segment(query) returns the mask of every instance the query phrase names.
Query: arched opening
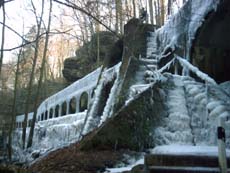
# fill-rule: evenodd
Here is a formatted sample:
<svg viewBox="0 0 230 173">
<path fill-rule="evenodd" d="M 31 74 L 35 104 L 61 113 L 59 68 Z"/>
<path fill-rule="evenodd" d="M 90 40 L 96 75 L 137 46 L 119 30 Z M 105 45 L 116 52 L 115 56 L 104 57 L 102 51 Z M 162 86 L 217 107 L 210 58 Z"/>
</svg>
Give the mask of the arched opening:
<svg viewBox="0 0 230 173">
<path fill-rule="evenodd" d="M 216 11 L 209 14 L 201 27 L 198 31 L 195 38 L 196 38 L 193 44 L 192 51 L 191 50 L 192 63 L 198 67 L 202 71 L 206 73 L 213 78 L 219 83 L 221 83 L 230 80 L 230 45 L 229 47 L 230 39 L 230 10 L 229 11 L 230 5 L 230 1 L 226 0 L 219 6 Z"/>
<path fill-rule="evenodd" d="M 48 118 L 48 111 L 46 111 L 45 114 L 45 120 L 49 119 Z"/>
<path fill-rule="evenodd" d="M 70 101 L 69 105 L 70 103 L 69 108 L 69 113 L 71 114 L 76 113 L 76 99 L 74 96 Z"/>
<path fill-rule="evenodd" d="M 51 108 L 49 112 L 49 119 L 52 119 L 53 117 L 53 108 Z"/>
<path fill-rule="evenodd" d="M 85 91 L 84 93 L 82 93 L 80 97 L 79 110 L 81 112 L 85 111 L 88 107 L 88 95 Z"/>
<path fill-rule="evenodd" d="M 44 113 L 42 113 L 41 116 L 41 121 L 45 120 L 44 119 Z"/>
<path fill-rule="evenodd" d="M 62 115 L 61 113 L 62 116 L 66 115 L 67 103 L 65 102 L 63 103 L 62 104 Z"/>
<path fill-rule="evenodd" d="M 38 116 L 38 121 L 41 121 L 41 115 Z"/>
<path fill-rule="evenodd" d="M 58 105 L 56 105 L 55 110 L 55 117 L 58 117 L 59 115 L 59 110 L 60 106 Z"/>
</svg>

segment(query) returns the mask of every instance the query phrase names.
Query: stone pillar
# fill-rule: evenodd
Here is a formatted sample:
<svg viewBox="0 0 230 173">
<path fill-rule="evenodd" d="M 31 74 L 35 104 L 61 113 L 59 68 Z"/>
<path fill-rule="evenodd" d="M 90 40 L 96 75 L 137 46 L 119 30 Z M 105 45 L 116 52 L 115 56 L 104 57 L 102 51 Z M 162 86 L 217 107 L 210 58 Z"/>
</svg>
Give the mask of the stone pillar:
<svg viewBox="0 0 230 173">
<path fill-rule="evenodd" d="M 62 104 L 59 104 L 59 110 L 58 117 L 62 116 Z"/>
<path fill-rule="evenodd" d="M 67 100 L 66 103 L 66 115 L 70 114 L 69 113 L 70 105 L 70 100 Z"/>
<path fill-rule="evenodd" d="M 80 110 L 80 97 L 79 96 L 75 97 L 76 99 L 76 112 L 77 114 Z"/>
<path fill-rule="evenodd" d="M 49 119 L 50 115 L 50 109 L 48 109 L 47 114 L 47 121 Z"/>
<path fill-rule="evenodd" d="M 51 109 L 53 109 L 52 116 L 52 118 L 55 118 L 55 106 Z"/>
</svg>

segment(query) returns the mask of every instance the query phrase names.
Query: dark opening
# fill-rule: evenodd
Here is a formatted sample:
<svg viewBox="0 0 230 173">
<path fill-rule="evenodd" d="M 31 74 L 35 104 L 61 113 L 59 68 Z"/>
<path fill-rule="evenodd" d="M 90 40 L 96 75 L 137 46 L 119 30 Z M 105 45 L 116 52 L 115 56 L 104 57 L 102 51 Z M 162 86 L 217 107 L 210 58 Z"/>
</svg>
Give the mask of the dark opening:
<svg viewBox="0 0 230 173">
<path fill-rule="evenodd" d="M 42 113 L 41 117 L 41 121 L 45 120 L 44 119 L 44 113 Z"/>
<path fill-rule="evenodd" d="M 45 120 L 49 119 L 48 118 L 48 111 L 46 111 L 45 114 Z"/>
<path fill-rule="evenodd" d="M 55 108 L 55 117 L 58 117 L 59 115 L 59 106 L 58 104 Z"/>
<path fill-rule="evenodd" d="M 230 0 L 224 0 L 218 8 L 216 12 L 213 12 L 208 15 L 204 23 L 198 31 L 191 51 L 192 63 L 198 67 L 202 71 L 206 73 L 213 78 L 219 83 L 230 80 L 230 41 L 230 9 Z"/>
<path fill-rule="evenodd" d="M 113 80 L 105 84 L 105 85 L 102 91 L 100 98 L 100 103 L 98 109 L 98 113 L 96 114 L 101 115 L 102 115 L 103 111 L 105 106 L 110 93 L 115 80 L 114 78 Z"/>
<path fill-rule="evenodd" d="M 49 114 L 49 119 L 52 119 L 53 113 L 53 109 L 51 107 Z"/>
<path fill-rule="evenodd" d="M 70 113 L 69 111 L 70 114 L 76 113 L 76 99 L 74 96 L 70 101 L 69 105 L 70 103 L 70 111 L 69 109 Z"/>
<path fill-rule="evenodd" d="M 88 95 L 85 91 L 84 94 L 83 92 L 80 98 L 80 107 L 79 105 L 80 112 L 82 112 L 86 110 L 88 106 Z"/>
<path fill-rule="evenodd" d="M 62 105 L 62 116 L 66 115 L 66 113 L 67 105 L 65 101 Z"/>
</svg>

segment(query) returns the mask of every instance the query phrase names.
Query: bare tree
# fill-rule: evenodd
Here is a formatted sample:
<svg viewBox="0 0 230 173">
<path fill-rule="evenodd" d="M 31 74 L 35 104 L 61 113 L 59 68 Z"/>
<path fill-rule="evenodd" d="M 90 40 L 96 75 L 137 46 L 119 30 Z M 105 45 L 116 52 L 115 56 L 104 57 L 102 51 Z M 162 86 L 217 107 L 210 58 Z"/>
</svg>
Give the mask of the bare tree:
<svg viewBox="0 0 230 173">
<path fill-rule="evenodd" d="M 161 26 L 164 25 L 165 13 L 165 7 L 164 3 L 165 5 L 164 0 L 161 0 L 160 3 L 160 7 L 161 15 L 160 13 L 161 22 Z"/>
<path fill-rule="evenodd" d="M 149 9 L 150 19 L 150 23 L 153 24 L 154 24 L 153 10 L 153 0 L 149 0 Z"/>
<path fill-rule="evenodd" d="M 132 0 L 133 8 L 133 14 L 136 19 L 137 14 L 136 13 L 136 4 L 135 0 Z"/>
<path fill-rule="evenodd" d="M 39 39 L 37 39 L 36 38 L 35 49 L 34 56 L 33 60 L 32 69 L 29 81 L 28 90 L 25 108 L 25 117 L 23 123 L 22 139 L 23 149 L 25 148 L 26 138 L 26 130 L 28 117 L 29 109 L 29 105 L 31 98 L 32 87 L 33 83 L 34 77 L 35 68 L 37 63 L 39 47 Z M 39 18 L 36 13 L 36 9 L 32 1 L 33 10 L 36 18 L 37 26 L 37 38 L 40 36 L 42 22 L 44 10 L 44 0 L 42 0 L 42 10 L 41 15 Z"/>
<path fill-rule="evenodd" d="M 4 53 L 4 48 L 5 34 L 5 23 L 6 17 L 5 10 L 5 6 L 4 2 L 1 2 L 1 3 L 3 14 L 2 13 L 3 17 L 2 34 L 1 46 L 0 57 L 0 75 L 1 77 L 1 72 L 3 59 Z"/>
<path fill-rule="evenodd" d="M 29 135 L 28 140 L 27 148 L 31 147 L 33 142 L 33 138 L 34 130 L 37 114 L 37 109 L 39 97 L 42 84 L 43 77 L 44 73 L 45 66 L 47 55 L 49 39 L 49 35 L 51 22 L 52 4 L 52 0 L 48 1 L 50 2 L 49 16 L 48 23 L 46 31 L 45 45 L 44 47 L 42 59 L 42 64 L 40 72 L 40 77 L 38 82 L 37 91 L 34 104 L 34 112 L 32 121 Z M 44 6 L 43 7 L 44 9 Z"/>
<path fill-rule="evenodd" d="M 15 122 L 16 112 L 16 102 L 17 98 L 18 86 L 19 70 L 20 58 L 22 56 L 23 52 L 22 49 L 24 48 L 21 48 L 18 54 L 17 58 L 17 62 L 15 75 L 14 88 L 13 103 L 12 107 L 11 120 L 9 131 L 8 142 L 8 156 L 10 162 L 12 158 L 12 134 Z"/>
</svg>

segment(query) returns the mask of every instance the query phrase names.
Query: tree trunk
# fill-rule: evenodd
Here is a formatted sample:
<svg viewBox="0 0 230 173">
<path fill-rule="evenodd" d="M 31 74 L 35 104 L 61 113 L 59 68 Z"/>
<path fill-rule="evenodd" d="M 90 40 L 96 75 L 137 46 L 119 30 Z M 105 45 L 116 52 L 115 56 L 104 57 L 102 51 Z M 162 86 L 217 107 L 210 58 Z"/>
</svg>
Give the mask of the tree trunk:
<svg viewBox="0 0 230 173">
<path fill-rule="evenodd" d="M 161 7 L 160 5 L 161 11 L 161 16 L 160 14 L 161 18 L 160 17 L 161 20 L 161 26 L 164 25 L 165 12 L 164 1 L 165 0 L 161 0 Z"/>
<path fill-rule="evenodd" d="M 122 1 L 121 0 L 117 0 L 115 1 L 116 5 L 116 26 L 115 24 L 116 33 L 119 33 L 119 29 L 121 34 L 123 30 L 122 12 Z"/>
<path fill-rule="evenodd" d="M 133 13 L 135 19 L 137 17 L 136 10 L 136 4 L 135 0 L 132 0 L 133 8 Z"/>
<path fill-rule="evenodd" d="M 96 27 L 97 39 L 97 65 L 99 65 L 100 61 L 100 34 L 99 36 L 100 29 L 100 25 L 97 21 L 96 23 Z M 100 10 L 99 12 L 100 6 L 99 8 L 99 3 L 97 0 L 97 16 L 98 20 L 100 16 Z"/>
<path fill-rule="evenodd" d="M 46 61 L 47 52 L 48 48 L 49 36 L 51 20 L 52 6 L 52 0 L 50 0 L 50 4 L 49 15 L 48 24 L 46 32 L 45 44 L 42 59 L 42 64 L 40 72 L 40 75 L 38 83 L 37 91 L 35 99 L 34 108 L 33 107 L 34 112 L 32 121 L 29 135 L 28 140 L 27 148 L 31 147 L 33 142 L 34 129 L 37 115 L 37 110 L 38 102 L 40 94 L 40 91 L 42 84 L 43 77 Z"/>
<path fill-rule="evenodd" d="M 150 23 L 153 24 L 154 24 L 153 10 L 153 1 L 151 0 L 149 0 L 149 9 L 150 19 Z"/>
<path fill-rule="evenodd" d="M 22 48 L 21 48 L 18 55 L 16 71 L 15 76 L 14 89 L 14 93 L 13 100 L 11 120 L 9 132 L 8 141 L 8 156 L 10 162 L 12 159 L 12 134 L 15 122 L 16 112 L 16 107 L 17 93 L 18 83 L 19 71 L 20 58 L 22 53 Z"/>
<path fill-rule="evenodd" d="M 2 63 L 3 62 L 4 50 L 3 51 L 4 47 L 5 35 L 5 18 L 6 20 L 5 8 L 4 1 L 2 4 L 3 14 L 3 18 L 2 33 L 1 48 L 0 54 L 1 52 L 0 57 L 0 76 L 1 78 Z"/>
<path fill-rule="evenodd" d="M 154 1 L 155 15 L 155 19 L 157 27 L 158 26 L 160 26 L 159 21 L 159 17 L 157 16 L 159 16 L 158 12 L 157 3 L 158 2 Z"/>
<path fill-rule="evenodd" d="M 41 16 L 39 21 L 37 21 L 37 31 L 35 47 L 34 60 L 33 58 L 32 71 L 30 77 L 28 88 L 28 91 L 26 101 L 25 115 L 23 123 L 22 140 L 22 145 L 23 149 L 25 148 L 26 138 L 26 130 L 28 117 L 29 109 L 29 104 L 31 99 L 31 95 L 32 89 L 33 81 L 35 70 L 36 65 L 38 57 L 39 43 L 39 38 L 41 30 L 41 27 L 44 9 L 44 0 L 42 0 L 42 11 Z M 37 16 L 36 17 L 37 19 Z"/>
<path fill-rule="evenodd" d="M 168 0 L 168 13 L 167 11 L 169 17 L 171 14 L 172 3 L 171 0 Z"/>
</svg>

